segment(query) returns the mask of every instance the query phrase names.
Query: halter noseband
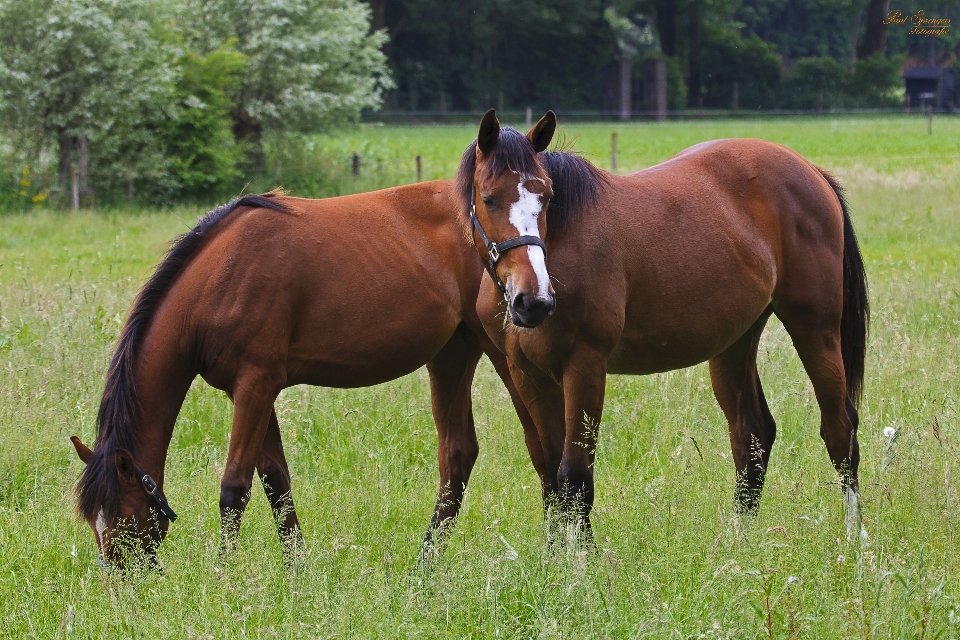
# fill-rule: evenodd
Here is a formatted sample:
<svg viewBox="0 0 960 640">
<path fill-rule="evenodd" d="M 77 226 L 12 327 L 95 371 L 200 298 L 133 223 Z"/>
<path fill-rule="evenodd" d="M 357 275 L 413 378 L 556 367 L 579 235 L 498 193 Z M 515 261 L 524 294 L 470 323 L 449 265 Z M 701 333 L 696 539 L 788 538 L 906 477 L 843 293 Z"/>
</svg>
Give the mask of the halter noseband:
<svg viewBox="0 0 960 640">
<path fill-rule="evenodd" d="M 488 261 L 485 266 L 492 279 L 502 294 L 505 301 L 509 302 L 506 289 L 496 272 L 496 265 L 505 252 L 523 246 L 538 246 L 544 251 L 544 259 L 546 259 L 546 247 L 544 243 L 539 237 L 528 235 L 523 235 L 497 243 L 492 241 L 485 232 L 477 216 L 475 203 L 476 195 L 475 186 L 471 186 L 470 215 L 472 229 L 478 233 L 488 252 Z"/>
</svg>

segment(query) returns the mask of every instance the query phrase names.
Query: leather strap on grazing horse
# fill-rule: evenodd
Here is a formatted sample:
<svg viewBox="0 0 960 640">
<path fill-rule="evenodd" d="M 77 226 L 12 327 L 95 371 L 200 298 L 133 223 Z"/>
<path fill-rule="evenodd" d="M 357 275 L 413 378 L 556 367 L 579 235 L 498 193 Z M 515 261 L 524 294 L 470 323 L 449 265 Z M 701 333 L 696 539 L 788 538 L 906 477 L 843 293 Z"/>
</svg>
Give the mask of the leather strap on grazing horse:
<svg viewBox="0 0 960 640">
<path fill-rule="evenodd" d="M 538 246 L 544 251 L 544 257 L 546 261 L 546 247 L 544 243 L 539 237 L 528 235 L 523 235 L 498 243 L 494 242 L 488 237 L 476 215 L 475 197 L 476 199 L 475 185 L 471 189 L 470 214 L 472 229 L 478 233 L 488 252 L 488 260 L 485 266 L 488 272 L 502 294 L 505 301 L 509 302 L 506 289 L 496 272 L 496 264 L 505 252 L 523 246 Z"/>
<path fill-rule="evenodd" d="M 147 494 L 149 495 L 159 511 L 172 522 L 177 519 L 177 515 L 169 505 L 165 497 L 159 490 L 153 479 L 135 464 L 135 472 Z"/>
</svg>

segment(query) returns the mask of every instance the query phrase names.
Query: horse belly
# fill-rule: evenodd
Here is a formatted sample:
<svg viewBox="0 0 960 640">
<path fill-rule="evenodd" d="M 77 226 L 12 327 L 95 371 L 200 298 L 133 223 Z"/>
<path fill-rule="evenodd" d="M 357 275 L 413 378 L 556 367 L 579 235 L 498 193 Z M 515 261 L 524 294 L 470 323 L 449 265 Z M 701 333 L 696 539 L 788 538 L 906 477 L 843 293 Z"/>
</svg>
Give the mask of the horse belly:
<svg viewBox="0 0 960 640">
<path fill-rule="evenodd" d="M 771 302 L 770 290 L 754 289 L 733 295 L 713 296 L 705 300 L 701 298 L 696 305 L 685 305 L 682 309 L 650 308 L 645 312 L 628 313 L 622 334 L 608 360 L 608 372 L 614 373 L 642 375 L 673 370 L 692 366 L 708 360 L 725 350 L 749 329 L 763 313 Z"/>
<path fill-rule="evenodd" d="M 422 298 L 417 304 L 405 304 L 407 295 L 384 295 L 364 305 L 340 304 L 335 300 L 318 305 L 299 326 L 291 342 L 288 360 L 288 376 L 294 384 L 308 384 L 340 388 L 367 386 L 392 380 L 416 370 L 433 358 L 452 336 L 460 321 L 459 312 L 449 304 L 437 299 L 434 304 L 423 304 Z"/>
</svg>

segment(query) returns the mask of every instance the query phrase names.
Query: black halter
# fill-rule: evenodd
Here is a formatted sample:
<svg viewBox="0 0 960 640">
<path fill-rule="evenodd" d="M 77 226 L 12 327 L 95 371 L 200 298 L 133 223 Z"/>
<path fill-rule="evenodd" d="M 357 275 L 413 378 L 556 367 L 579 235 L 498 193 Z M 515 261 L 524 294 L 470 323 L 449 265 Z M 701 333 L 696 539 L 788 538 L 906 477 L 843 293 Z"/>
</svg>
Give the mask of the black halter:
<svg viewBox="0 0 960 640">
<path fill-rule="evenodd" d="M 172 522 L 177 519 L 177 515 L 174 510 L 170 507 L 165 497 L 159 489 L 151 476 L 143 471 L 140 467 L 135 465 L 135 472 L 143 488 L 150 498 L 159 512 L 166 517 Z M 154 526 L 151 529 L 151 537 L 155 545 L 159 545 L 160 541 L 159 519 L 157 519 Z M 98 554 L 98 563 L 102 569 L 109 569 L 111 565 Z"/>
<path fill-rule="evenodd" d="M 529 235 L 523 235 L 497 243 L 493 242 L 485 232 L 476 214 L 475 197 L 476 199 L 475 187 L 471 187 L 470 215 L 472 228 L 478 233 L 488 252 L 488 261 L 485 266 L 492 279 L 503 295 L 505 301 L 509 302 L 506 289 L 496 272 L 496 265 L 504 253 L 512 249 L 527 245 L 538 246 L 544 251 L 544 259 L 546 259 L 546 247 L 543 241 L 538 237 Z"/>
<path fill-rule="evenodd" d="M 142 486 L 154 504 L 158 511 L 166 517 L 172 522 L 177 519 L 177 515 L 174 510 L 170 507 L 166 499 L 152 478 L 141 469 L 135 465 L 135 472 Z M 159 545 L 160 541 L 159 520 L 157 520 L 154 527 L 151 530 L 151 536 L 155 544 Z"/>
</svg>

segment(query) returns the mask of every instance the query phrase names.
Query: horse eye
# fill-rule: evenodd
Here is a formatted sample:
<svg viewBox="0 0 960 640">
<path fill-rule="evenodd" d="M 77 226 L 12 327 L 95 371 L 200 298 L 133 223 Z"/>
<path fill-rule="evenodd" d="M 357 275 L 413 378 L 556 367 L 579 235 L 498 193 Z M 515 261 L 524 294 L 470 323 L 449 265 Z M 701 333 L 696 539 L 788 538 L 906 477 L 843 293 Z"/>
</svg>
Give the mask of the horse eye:
<svg viewBox="0 0 960 640">
<path fill-rule="evenodd" d="M 488 196 L 482 196 L 482 200 L 483 202 L 487 207 L 491 207 L 495 206 L 495 201 L 492 197 Z"/>
</svg>

